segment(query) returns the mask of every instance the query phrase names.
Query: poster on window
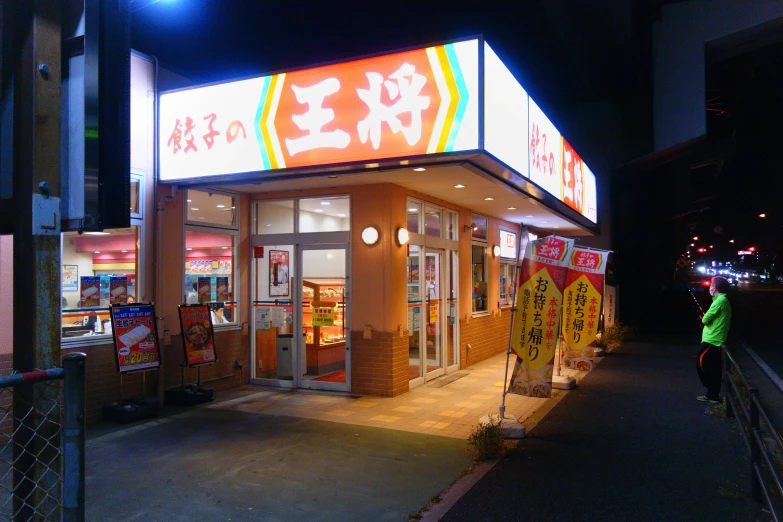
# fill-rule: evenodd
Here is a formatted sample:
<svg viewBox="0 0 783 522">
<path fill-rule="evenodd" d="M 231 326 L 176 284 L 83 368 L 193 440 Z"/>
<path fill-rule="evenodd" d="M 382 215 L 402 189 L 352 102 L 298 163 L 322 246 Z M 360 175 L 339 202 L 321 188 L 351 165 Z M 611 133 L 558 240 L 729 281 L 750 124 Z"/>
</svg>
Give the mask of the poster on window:
<svg viewBox="0 0 783 522">
<path fill-rule="evenodd" d="M 96 307 L 100 306 L 100 276 L 83 276 L 80 280 L 80 289 L 81 293 L 80 302 L 82 308 L 92 307 Z"/>
<path fill-rule="evenodd" d="M 311 306 L 312 314 L 312 326 L 319 327 L 334 326 L 335 316 L 335 311 L 334 307 L 322 306 Z"/>
<path fill-rule="evenodd" d="M 559 336 L 563 294 L 568 268 L 569 257 L 574 240 L 553 236 L 528 242 L 523 260 L 519 280 L 516 311 L 513 317 L 511 346 L 517 357 L 508 392 L 533 397 L 546 398 L 551 397 L 552 379 L 556 347 Z"/>
<path fill-rule="evenodd" d="M 79 290 L 78 269 L 78 265 L 63 265 L 62 282 L 62 292 L 68 292 L 77 291 Z"/>
<path fill-rule="evenodd" d="M 122 373 L 134 371 L 154 369 L 160 367 L 160 355 L 155 320 L 154 306 L 150 304 L 134 304 L 130 305 L 113 305 L 110 310 L 115 351 L 115 359 L 118 371 Z"/>
<path fill-rule="evenodd" d="M 269 295 L 272 297 L 288 297 L 290 294 L 289 267 L 289 251 L 270 250 L 269 255 Z"/>
<path fill-rule="evenodd" d="M 216 300 L 221 302 L 230 300 L 229 285 L 229 277 L 216 277 Z"/>
<path fill-rule="evenodd" d="M 231 274 L 232 266 L 232 261 L 230 260 L 219 260 L 218 263 L 218 274 Z"/>
<path fill-rule="evenodd" d="M 110 287 L 109 296 L 111 305 L 126 304 L 128 295 L 128 278 L 124 276 L 110 276 Z"/>
<path fill-rule="evenodd" d="M 211 291 L 212 293 L 211 278 L 209 277 L 198 277 L 197 282 L 197 286 L 198 302 L 203 303 L 211 301 Z"/>
<path fill-rule="evenodd" d="M 271 307 L 267 306 L 260 306 L 255 308 L 256 313 L 255 318 L 255 326 L 256 330 L 265 331 L 269 331 L 271 328 Z"/>
<path fill-rule="evenodd" d="M 192 367 L 204 364 L 210 364 L 217 361 L 217 356 L 210 310 L 207 305 L 179 305 L 179 316 L 183 340 L 185 358 L 187 365 Z"/>
<path fill-rule="evenodd" d="M 575 248 L 570 258 L 564 296 L 564 313 L 561 332 L 562 342 L 561 354 L 565 366 L 582 371 L 590 371 L 594 365 L 595 349 L 590 346 L 595 339 L 598 331 L 605 270 L 608 252 L 594 249 Z"/>
</svg>

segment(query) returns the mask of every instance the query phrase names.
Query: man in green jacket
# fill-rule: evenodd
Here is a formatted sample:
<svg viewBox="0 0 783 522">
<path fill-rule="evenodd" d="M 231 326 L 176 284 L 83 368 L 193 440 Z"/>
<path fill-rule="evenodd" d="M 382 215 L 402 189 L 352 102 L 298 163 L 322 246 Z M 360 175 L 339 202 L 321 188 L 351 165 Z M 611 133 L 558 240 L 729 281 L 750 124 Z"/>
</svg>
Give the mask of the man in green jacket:
<svg viewBox="0 0 783 522">
<path fill-rule="evenodd" d="M 721 359 L 722 346 L 727 340 L 732 310 L 726 295 L 729 288 L 729 282 L 724 277 L 715 277 L 712 281 L 709 290 L 712 297 L 712 303 L 709 309 L 702 319 L 703 326 L 702 341 L 698 359 L 698 373 L 703 385 L 708 389 L 706 394 L 696 398 L 700 401 L 705 401 L 718 404 L 722 377 L 722 368 Z"/>
</svg>

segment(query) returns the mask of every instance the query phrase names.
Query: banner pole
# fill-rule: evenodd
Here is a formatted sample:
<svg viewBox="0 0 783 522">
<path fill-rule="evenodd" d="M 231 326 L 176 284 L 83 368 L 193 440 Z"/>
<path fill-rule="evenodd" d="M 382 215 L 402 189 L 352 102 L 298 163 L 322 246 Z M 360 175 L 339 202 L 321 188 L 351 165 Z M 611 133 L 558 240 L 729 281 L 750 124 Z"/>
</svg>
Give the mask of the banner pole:
<svg viewBox="0 0 783 522">
<path fill-rule="evenodd" d="M 561 374 L 561 366 L 560 362 L 562 354 L 561 355 L 562 347 L 562 333 L 559 333 L 558 338 L 556 349 L 555 375 L 559 377 Z"/>
<path fill-rule="evenodd" d="M 517 308 L 517 303 L 516 299 L 518 290 L 518 282 L 520 266 L 520 255 L 522 239 L 522 234 L 526 232 L 527 228 L 524 224 L 520 224 L 519 235 L 517 242 L 517 252 L 514 266 L 515 266 L 513 281 L 513 288 L 511 314 L 508 339 L 506 363 L 505 368 L 503 390 L 501 404 L 499 408 L 499 414 L 501 421 L 505 418 L 505 400 L 507 393 L 507 387 L 509 360 L 512 352 L 512 342 L 514 318 Z"/>
</svg>

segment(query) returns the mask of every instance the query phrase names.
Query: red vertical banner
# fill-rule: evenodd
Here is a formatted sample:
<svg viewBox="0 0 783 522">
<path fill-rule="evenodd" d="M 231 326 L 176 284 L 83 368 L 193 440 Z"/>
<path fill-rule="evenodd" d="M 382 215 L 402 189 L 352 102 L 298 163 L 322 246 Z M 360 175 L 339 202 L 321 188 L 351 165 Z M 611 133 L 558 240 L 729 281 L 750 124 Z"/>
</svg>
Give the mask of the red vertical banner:
<svg viewBox="0 0 783 522">
<path fill-rule="evenodd" d="M 582 371 L 590 371 L 594 366 L 595 349 L 590 346 L 596 338 L 600 315 L 605 270 L 608 252 L 600 250 L 581 248 L 575 248 L 569 260 L 564 299 L 564 315 L 561 332 L 563 341 L 561 352 L 564 366 Z"/>
<path fill-rule="evenodd" d="M 552 236 L 528 242 L 526 247 L 520 274 L 516 300 L 516 310 L 514 314 L 511 345 L 517 357 L 508 392 L 534 397 L 551 398 L 552 377 L 563 302 L 563 294 L 568 268 L 568 261 L 573 244 L 573 240 Z"/>
</svg>

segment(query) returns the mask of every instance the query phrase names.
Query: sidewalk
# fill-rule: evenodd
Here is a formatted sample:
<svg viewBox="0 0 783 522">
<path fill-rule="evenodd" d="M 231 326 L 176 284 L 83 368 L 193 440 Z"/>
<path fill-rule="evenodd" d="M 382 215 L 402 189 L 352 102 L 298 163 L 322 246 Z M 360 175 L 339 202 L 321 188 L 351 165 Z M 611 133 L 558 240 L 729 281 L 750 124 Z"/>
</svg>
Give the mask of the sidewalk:
<svg viewBox="0 0 783 522">
<path fill-rule="evenodd" d="M 679 337 L 626 344 L 612 352 L 529 433 L 527 437 L 462 497 L 441 520 L 446 521 L 534 520 L 669 521 L 767 521 L 771 516 L 750 498 L 749 464 L 743 440 L 735 421 L 718 415 L 721 408 L 694 400 L 702 391 L 696 373 L 697 338 Z"/>
</svg>

